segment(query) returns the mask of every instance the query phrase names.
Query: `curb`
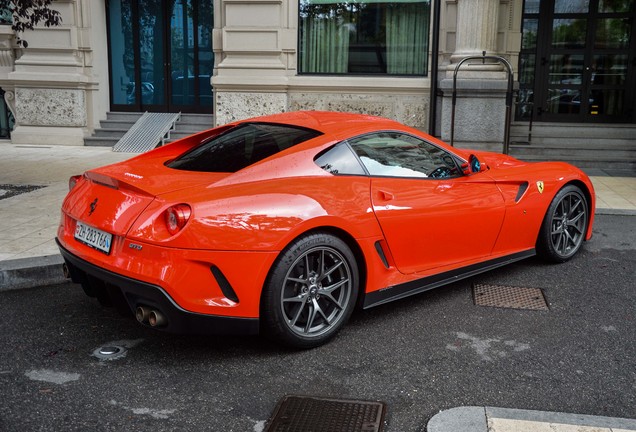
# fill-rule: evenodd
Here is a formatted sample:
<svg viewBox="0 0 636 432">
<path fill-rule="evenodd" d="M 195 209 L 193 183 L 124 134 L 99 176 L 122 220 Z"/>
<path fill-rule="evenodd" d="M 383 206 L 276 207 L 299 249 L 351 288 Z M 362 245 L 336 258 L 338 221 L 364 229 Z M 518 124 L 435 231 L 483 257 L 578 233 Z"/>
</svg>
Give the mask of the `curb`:
<svg viewBox="0 0 636 432">
<path fill-rule="evenodd" d="M 626 209 L 620 209 L 600 208 L 596 208 L 595 211 L 595 215 L 605 215 L 628 216 L 636 216 L 636 210 Z"/>
<path fill-rule="evenodd" d="M 620 430 L 626 432 L 636 431 L 636 420 L 630 419 L 574 414 L 490 407 L 489 407 L 458 407 L 442 411 L 431 418 L 427 425 L 426 432 L 488 432 L 488 418 L 512 420 L 523 422 L 530 422 L 579 427 L 588 427 Z M 534 429 L 528 425 L 521 429 L 529 432 Z"/>
<path fill-rule="evenodd" d="M 0 292 L 25 288 L 31 288 L 46 285 L 63 283 L 67 280 L 63 274 L 62 268 L 63 260 L 62 256 L 58 254 L 46 256 L 0 261 Z"/>
<path fill-rule="evenodd" d="M 431 418 L 428 423 L 426 429 L 427 432 L 487 432 L 488 429 L 486 417 L 486 407 L 471 407 L 461 407 L 453 408 L 448 410 L 442 411 Z"/>
</svg>

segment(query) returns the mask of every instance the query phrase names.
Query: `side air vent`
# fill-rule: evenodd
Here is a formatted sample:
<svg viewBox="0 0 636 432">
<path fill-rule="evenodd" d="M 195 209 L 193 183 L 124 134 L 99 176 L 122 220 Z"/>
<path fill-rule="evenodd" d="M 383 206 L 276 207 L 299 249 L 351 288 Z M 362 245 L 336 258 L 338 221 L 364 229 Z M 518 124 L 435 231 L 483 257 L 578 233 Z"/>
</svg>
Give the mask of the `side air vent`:
<svg viewBox="0 0 636 432">
<path fill-rule="evenodd" d="M 518 192 L 516 197 L 515 200 L 516 203 L 520 201 L 520 200 L 523 196 L 528 188 L 529 183 L 528 182 L 524 182 L 519 185 L 519 187 Z"/>
<path fill-rule="evenodd" d="M 228 299 L 234 302 L 238 303 L 239 301 L 238 297 L 229 282 L 219 268 L 214 265 L 210 267 L 211 271 L 219 286 L 224 296 Z"/>
<path fill-rule="evenodd" d="M 376 241 L 375 244 L 375 248 L 383 264 L 386 268 L 389 268 L 389 264 L 383 249 L 380 241 Z"/>
</svg>

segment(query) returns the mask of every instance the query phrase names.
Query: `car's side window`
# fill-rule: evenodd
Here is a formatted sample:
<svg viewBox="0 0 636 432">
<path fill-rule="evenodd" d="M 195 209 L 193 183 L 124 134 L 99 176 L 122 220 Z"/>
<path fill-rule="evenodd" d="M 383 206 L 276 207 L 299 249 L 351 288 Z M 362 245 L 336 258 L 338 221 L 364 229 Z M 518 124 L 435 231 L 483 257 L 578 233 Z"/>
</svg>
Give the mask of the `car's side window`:
<svg viewBox="0 0 636 432">
<path fill-rule="evenodd" d="M 455 159 L 451 154 L 432 144 L 413 136 L 396 132 L 380 132 L 359 137 L 349 140 L 350 145 L 360 158 L 371 176 L 438 178 L 446 178 L 460 176 L 461 172 Z"/>
<path fill-rule="evenodd" d="M 343 142 L 329 149 L 316 157 L 315 161 L 320 167 L 326 171 L 336 175 L 366 175 L 365 171 L 358 160 L 347 145 Z"/>
</svg>

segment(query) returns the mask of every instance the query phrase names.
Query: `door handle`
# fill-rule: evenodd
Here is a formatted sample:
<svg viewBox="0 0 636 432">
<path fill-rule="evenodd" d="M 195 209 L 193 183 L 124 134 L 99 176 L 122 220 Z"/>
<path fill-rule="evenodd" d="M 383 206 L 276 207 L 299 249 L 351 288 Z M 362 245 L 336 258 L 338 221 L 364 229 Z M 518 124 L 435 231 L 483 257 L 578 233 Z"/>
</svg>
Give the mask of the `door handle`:
<svg viewBox="0 0 636 432">
<path fill-rule="evenodd" d="M 384 191 L 379 191 L 380 197 L 382 200 L 389 201 L 394 199 L 394 195 L 392 193 Z"/>
</svg>

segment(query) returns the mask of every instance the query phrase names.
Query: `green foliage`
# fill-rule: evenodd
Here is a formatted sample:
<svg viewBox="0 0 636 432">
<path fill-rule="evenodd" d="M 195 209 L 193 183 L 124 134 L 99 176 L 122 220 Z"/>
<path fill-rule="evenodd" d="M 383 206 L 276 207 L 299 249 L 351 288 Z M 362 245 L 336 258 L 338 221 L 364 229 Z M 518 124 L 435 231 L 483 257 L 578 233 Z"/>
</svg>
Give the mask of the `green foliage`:
<svg viewBox="0 0 636 432">
<path fill-rule="evenodd" d="M 9 12 L 12 17 L 11 26 L 18 36 L 18 43 L 24 47 L 28 46 L 28 42 L 19 36 L 26 30 L 33 29 L 36 25 L 41 24 L 48 27 L 61 25 L 62 21 L 60 13 L 56 10 L 49 8 L 53 0 L 0 0 L 0 10 Z"/>
</svg>

